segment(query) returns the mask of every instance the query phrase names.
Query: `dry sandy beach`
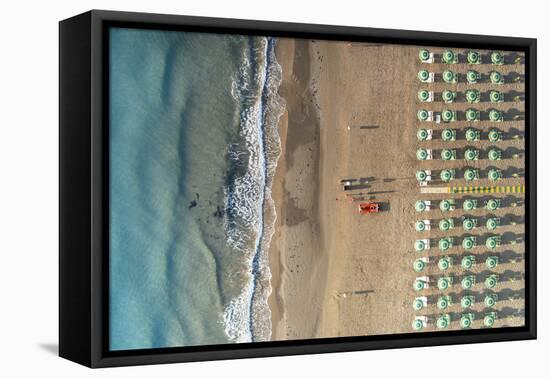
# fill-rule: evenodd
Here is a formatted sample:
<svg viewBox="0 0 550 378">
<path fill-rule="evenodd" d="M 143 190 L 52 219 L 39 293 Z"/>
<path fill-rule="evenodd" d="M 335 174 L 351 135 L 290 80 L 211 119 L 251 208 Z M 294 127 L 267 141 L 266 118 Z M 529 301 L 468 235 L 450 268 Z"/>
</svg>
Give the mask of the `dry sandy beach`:
<svg viewBox="0 0 550 378">
<path fill-rule="evenodd" d="M 416 159 L 418 121 L 415 114 L 419 107 L 417 91 L 422 88 L 416 76 L 422 64 L 418 61 L 418 47 L 283 39 L 278 39 L 276 53 L 283 70 L 283 81 L 279 92 L 286 102 L 286 110 L 280 120 L 279 129 L 283 149 L 273 185 L 273 196 L 277 211 L 276 229 L 269 249 L 273 291 L 269 302 L 272 314 L 273 340 L 298 339 L 412 332 L 411 323 L 415 315 L 411 304 L 416 295 L 411 286 L 417 276 L 411 265 L 416 257 L 413 245 L 418 236 L 413 223 L 420 218 L 413 208 L 417 199 L 440 200 L 450 195 L 421 196 L 413 173 L 422 167 L 437 169 L 438 161 L 420 162 Z M 523 224 L 516 226 L 503 226 L 500 232 L 519 242 L 501 247 L 511 257 L 503 260 L 497 269 L 502 278 L 501 289 L 507 290 L 496 310 L 510 316 L 499 321 L 496 326 L 523 325 L 523 261 Z M 359 215 L 356 202 L 350 202 L 339 184 L 343 178 L 368 178 L 369 185 L 361 190 L 367 199 L 384 203 L 383 211 L 377 214 Z M 502 141 L 499 148 L 523 151 L 523 139 Z M 523 206 L 497 210 L 496 215 L 523 217 Z M 524 161 L 522 156 L 512 163 L 507 158 L 492 164 L 505 170 L 512 165 L 523 168 Z M 523 131 L 523 121 L 507 122 L 501 129 Z M 523 110 L 523 102 L 507 102 L 499 108 Z M 523 91 L 523 84 L 503 84 L 502 91 Z M 521 65 L 506 65 L 498 69 L 504 73 L 522 70 Z M 499 195 L 510 203 L 523 200 L 521 196 Z M 524 184 L 521 174 L 519 178 L 507 179 L 505 185 Z M 459 102 L 451 106 L 458 111 L 466 109 L 468 103 Z M 442 83 L 433 83 L 431 88 L 436 92 L 446 88 Z M 476 304 L 472 311 L 483 314 L 483 306 Z M 483 169 L 489 164 L 481 159 L 475 165 Z M 476 68 L 485 73 L 491 69 L 490 64 Z M 462 227 L 455 227 L 454 236 L 463 235 Z M 456 141 L 456 149 L 466 146 L 466 141 Z M 433 140 L 433 149 L 441 148 L 441 141 Z M 464 214 L 458 207 L 452 216 L 459 217 Z M 457 84 L 456 91 L 464 91 L 466 84 Z M 476 316 L 475 328 L 481 327 L 481 318 Z M 486 109 L 491 104 L 482 102 L 477 108 Z M 482 276 L 484 265 L 473 272 Z M 485 235 L 487 230 L 479 229 L 474 234 Z M 454 163 L 457 168 L 465 164 L 457 159 Z M 444 70 L 442 64 L 436 64 L 434 70 Z M 488 147 L 488 142 L 480 142 L 479 148 Z M 436 229 L 429 237 L 441 236 Z M 431 316 L 434 311 L 425 309 L 425 314 Z M 488 185 L 484 178 L 478 185 Z M 428 296 L 438 295 L 434 289 Z M 437 267 L 430 274 L 438 275 Z M 452 271 L 460 274 L 459 266 Z M 430 217 L 441 218 L 441 213 Z M 455 248 L 451 254 L 460 252 Z"/>
</svg>

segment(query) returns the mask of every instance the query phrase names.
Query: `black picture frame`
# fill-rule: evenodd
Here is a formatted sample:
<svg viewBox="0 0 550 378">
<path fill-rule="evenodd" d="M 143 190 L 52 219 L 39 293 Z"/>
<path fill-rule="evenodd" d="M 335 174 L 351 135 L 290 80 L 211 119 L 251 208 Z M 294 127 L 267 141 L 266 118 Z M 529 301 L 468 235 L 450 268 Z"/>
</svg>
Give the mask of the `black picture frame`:
<svg viewBox="0 0 550 378">
<path fill-rule="evenodd" d="M 92 10 L 60 22 L 59 27 L 59 149 L 60 190 L 59 195 L 59 356 L 90 367 L 101 367 L 257 357 L 458 344 L 535 339 L 537 318 L 536 279 L 536 48 L 536 39 L 396 30 L 305 24 Z M 399 44 L 498 49 L 525 52 L 526 186 L 525 323 L 523 327 L 317 339 L 120 351 L 109 351 L 108 346 L 108 216 L 108 121 L 108 42 L 106 30 L 112 26 L 125 26 L 155 29 L 229 33 L 332 40 L 363 41 Z"/>
</svg>

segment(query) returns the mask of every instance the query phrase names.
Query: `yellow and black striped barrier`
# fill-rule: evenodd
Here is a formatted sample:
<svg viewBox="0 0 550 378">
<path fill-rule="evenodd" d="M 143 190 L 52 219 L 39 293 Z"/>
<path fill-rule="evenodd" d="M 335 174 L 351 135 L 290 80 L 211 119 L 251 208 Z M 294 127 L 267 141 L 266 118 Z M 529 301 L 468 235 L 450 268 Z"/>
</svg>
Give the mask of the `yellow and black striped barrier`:
<svg viewBox="0 0 550 378">
<path fill-rule="evenodd" d="M 513 186 L 468 186 L 450 187 L 449 192 L 454 194 L 465 193 L 525 193 L 525 185 L 517 185 Z"/>
</svg>

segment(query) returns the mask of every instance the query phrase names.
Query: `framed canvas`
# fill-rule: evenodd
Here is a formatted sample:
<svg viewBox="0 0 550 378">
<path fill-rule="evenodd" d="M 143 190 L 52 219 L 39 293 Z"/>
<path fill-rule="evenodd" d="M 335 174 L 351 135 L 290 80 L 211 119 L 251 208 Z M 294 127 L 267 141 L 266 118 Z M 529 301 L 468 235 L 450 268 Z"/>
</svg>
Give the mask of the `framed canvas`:
<svg viewBox="0 0 550 378">
<path fill-rule="evenodd" d="M 532 339 L 536 337 L 536 43 L 534 39 L 102 11 L 95 10 L 60 22 L 60 356 L 88 366 L 97 367 Z"/>
</svg>

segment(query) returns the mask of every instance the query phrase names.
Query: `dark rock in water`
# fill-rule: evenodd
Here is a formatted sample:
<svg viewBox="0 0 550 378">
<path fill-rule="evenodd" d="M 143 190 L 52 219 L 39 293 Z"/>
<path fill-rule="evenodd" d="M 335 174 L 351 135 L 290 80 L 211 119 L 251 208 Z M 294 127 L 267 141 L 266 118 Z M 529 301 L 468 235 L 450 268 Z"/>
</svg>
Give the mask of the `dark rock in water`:
<svg viewBox="0 0 550 378">
<path fill-rule="evenodd" d="M 216 217 L 221 218 L 225 217 L 224 216 L 224 212 L 220 206 L 217 206 L 217 210 L 215 211 L 213 215 Z"/>
<path fill-rule="evenodd" d="M 190 209 L 195 207 L 197 206 L 197 202 L 198 201 L 195 200 L 191 201 L 188 208 Z"/>
</svg>

